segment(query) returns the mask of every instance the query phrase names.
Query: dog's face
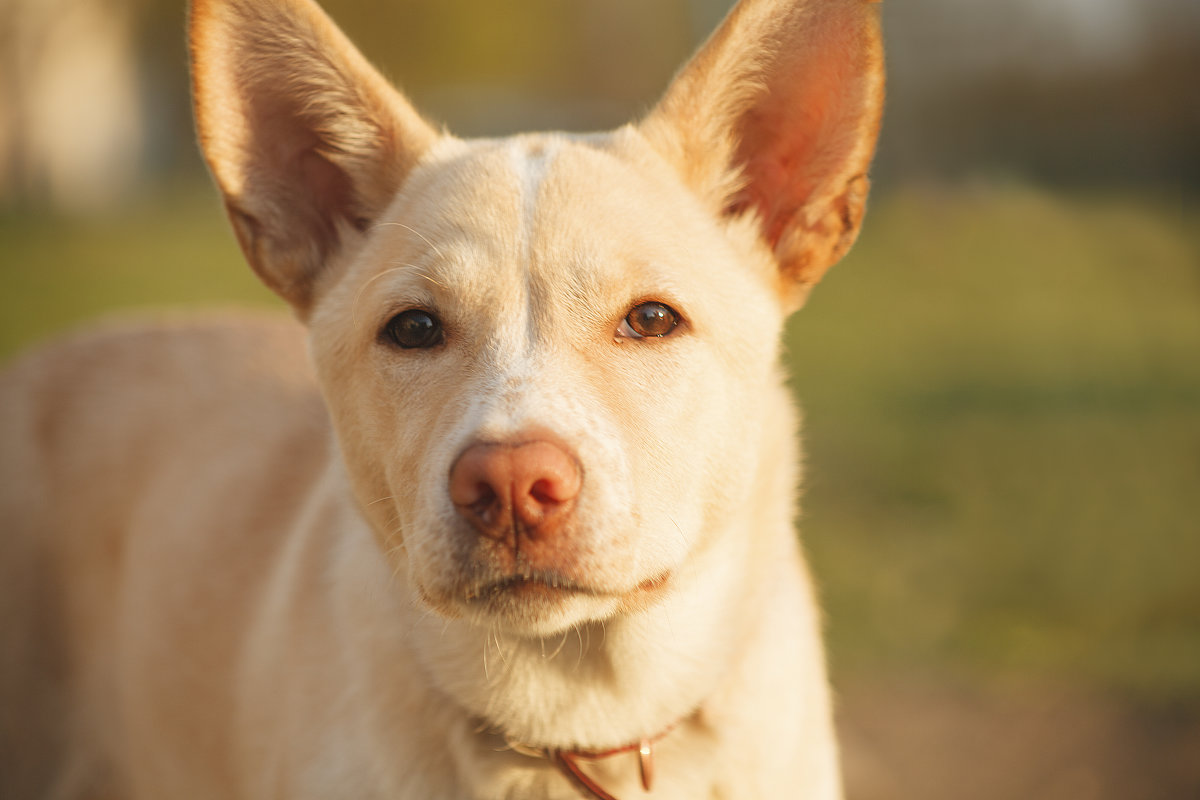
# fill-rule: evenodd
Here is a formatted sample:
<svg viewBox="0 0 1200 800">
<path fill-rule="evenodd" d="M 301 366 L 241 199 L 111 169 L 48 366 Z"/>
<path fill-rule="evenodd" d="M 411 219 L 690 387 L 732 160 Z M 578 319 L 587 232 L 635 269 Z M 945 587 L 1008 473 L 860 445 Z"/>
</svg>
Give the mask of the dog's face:
<svg viewBox="0 0 1200 800">
<path fill-rule="evenodd" d="M 879 120 L 882 76 L 876 15 L 865 0 L 744 0 L 645 121 L 604 136 L 547 135 L 469 142 L 437 134 L 361 58 L 309 0 L 202 0 L 193 6 L 192 44 L 198 122 L 205 151 L 251 265 L 310 323 L 315 360 L 357 498 L 385 555 L 432 610 L 524 634 L 543 635 L 653 604 L 751 501 L 764 407 L 778 386 L 774 373 L 781 320 L 853 240 L 861 220 L 869 161 Z"/>
<path fill-rule="evenodd" d="M 337 286 L 318 302 L 311 317 L 314 350 L 360 499 L 399 569 L 406 569 L 423 600 L 444 614 L 477 617 L 522 631 L 545 633 L 651 602 L 693 551 L 747 501 L 756 433 L 783 314 L 771 285 L 768 254 L 750 252 L 711 217 L 639 133 L 627 129 L 607 137 L 534 136 L 494 142 L 442 141 L 412 174 L 387 212 L 370 229 Z M 481 445 L 506 447 L 542 442 L 551 447 L 550 464 L 535 454 L 531 469 L 554 473 L 561 453 L 574 484 L 560 518 L 539 526 L 512 514 L 497 536 L 455 502 L 453 479 L 464 454 Z"/>
</svg>

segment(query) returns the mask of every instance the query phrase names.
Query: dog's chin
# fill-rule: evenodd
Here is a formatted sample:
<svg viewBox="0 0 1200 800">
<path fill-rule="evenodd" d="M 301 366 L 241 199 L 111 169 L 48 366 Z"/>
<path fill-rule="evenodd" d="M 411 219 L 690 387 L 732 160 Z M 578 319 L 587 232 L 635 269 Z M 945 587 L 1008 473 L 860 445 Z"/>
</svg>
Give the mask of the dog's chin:
<svg viewBox="0 0 1200 800">
<path fill-rule="evenodd" d="M 580 624 L 606 620 L 620 614 L 633 613 L 654 605 L 668 590 L 671 575 L 665 574 L 645 580 L 632 587 L 612 588 L 592 585 L 551 574 L 543 575 L 519 574 L 461 583 L 438 591 L 421 587 L 420 597 L 431 609 L 449 618 L 464 619 L 479 625 L 523 636 L 551 636 Z"/>
</svg>

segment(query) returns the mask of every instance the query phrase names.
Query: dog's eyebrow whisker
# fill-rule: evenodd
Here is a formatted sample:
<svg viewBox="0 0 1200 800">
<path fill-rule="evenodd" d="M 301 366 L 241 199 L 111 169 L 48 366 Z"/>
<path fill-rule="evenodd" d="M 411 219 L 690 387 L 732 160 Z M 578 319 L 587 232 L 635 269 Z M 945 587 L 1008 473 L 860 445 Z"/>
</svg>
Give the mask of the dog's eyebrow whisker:
<svg viewBox="0 0 1200 800">
<path fill-rule="evenodd" d="M 376 228 L 390 226 L 400 227 L 412 233 L 422 240 L 440 258 L 444 260 L 445 256 L 436 245 L 429 238 L 410 226 L 403 223 L 393 221 L 376 223 L 372 228 Z"/>
<path fill-rule="evenodd" d="M 392 263 L 391 268 L 386 272 L 392 272 L 401 269 L 407 269 L 419 276 L 442 288 L 447 288 L 447 285 L 433 278 L 428 268 L 423 266 L 406 262 L 401 262 L 397 261 Z"/>
<path fill-rule="evenodd" d="M 447 285 L 433 278 L 428 269 L 419 265 L 413 264 L 406 262 L 392 262 L 391 267 L 384 272 L 376 276 L 372 280 L 390 273 L 405 269 L 410 271 L 414 274 L 442 288 L 447 288 Z"/>
<path fill-rule="evenodd" d="M 418 276 L 435 285 L 441 288 L 446 289 L 447 285 L 437 280 L 428 274 L 424 272 L 417 272 Z"/>
<path fill-rule="evenodd" d="M 397 264 L 371 277 L 359 287 L 351 304 L 351 317 L 356 331 L 361 330 L 359 310 L 362 295 L 374 282 L 394 273 L 412 270 L 420 272 L 421 268 L 415 265 L 404 263 Z"/>
</svg>

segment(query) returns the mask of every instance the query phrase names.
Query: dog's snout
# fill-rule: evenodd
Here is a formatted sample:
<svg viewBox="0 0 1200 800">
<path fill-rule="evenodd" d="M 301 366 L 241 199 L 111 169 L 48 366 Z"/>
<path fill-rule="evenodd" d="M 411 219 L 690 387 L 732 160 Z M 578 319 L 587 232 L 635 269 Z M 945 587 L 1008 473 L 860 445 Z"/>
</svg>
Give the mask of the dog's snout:
<svg viewBox="0 0 1200 800">
<path fill-rule="evenodd" d="M 486 443 L 472 445 L 460 455 L 451 470 L 449 487 L 451 500 L 460 514 L 482 535 L 518 547 L 518 539 L 541 540 L 555 538 L 569 518 L 582 484 L 582 475 L 574 458 L 558 445 L 548 441 L 538 440 L 518 444 Z"/>
</svg>

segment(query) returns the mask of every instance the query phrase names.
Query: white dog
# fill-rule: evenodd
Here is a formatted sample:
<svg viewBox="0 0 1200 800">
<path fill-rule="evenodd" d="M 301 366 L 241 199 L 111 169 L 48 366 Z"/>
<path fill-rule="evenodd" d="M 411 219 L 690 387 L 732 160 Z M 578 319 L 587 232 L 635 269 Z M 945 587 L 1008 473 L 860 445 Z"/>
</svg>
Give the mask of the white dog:
<svg viewBox="0 0 1200 800">
<path fill-rule="evenodd" d="M 47 348 L 10 369 L 2 387 L 3 730 L 0 793 L 7 797 L 209 800 L 219 798 L 562 799 L 652 796 L 656 798 L 836 798 L 840 784 L 816 607 L 792 527 L 797 466 L 793 410 L 778 367 L 781 324 L 857 236 L 881 109 L 883 77 L 877 6 L 865 0 L 743 0 L 643 120 L 605 135 L 542 134 L 466 142 L 433 129 L 365 61 L 310 0 L 195 0 L 190 17 L 195 99 L 201 143 L 249 263 L 294 309 L 308 333 L 293 323 L 231 319 L 111 328 Z"/>
</svg>

